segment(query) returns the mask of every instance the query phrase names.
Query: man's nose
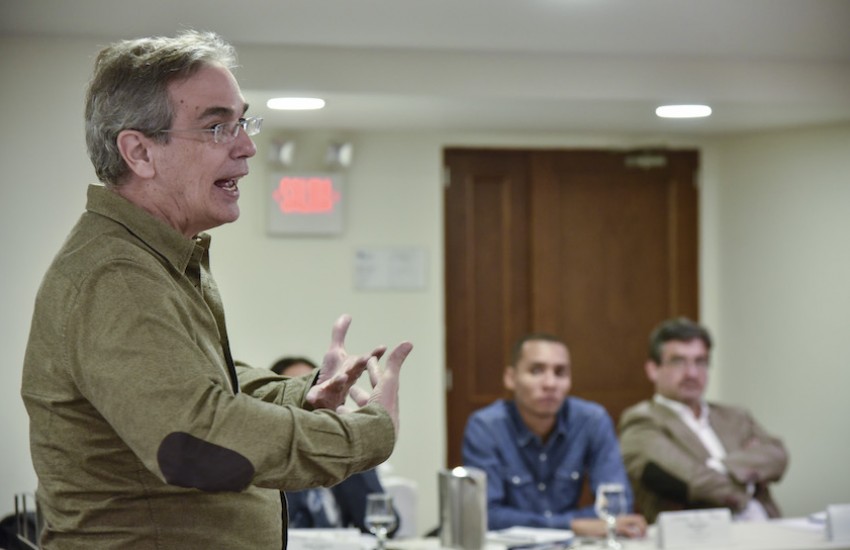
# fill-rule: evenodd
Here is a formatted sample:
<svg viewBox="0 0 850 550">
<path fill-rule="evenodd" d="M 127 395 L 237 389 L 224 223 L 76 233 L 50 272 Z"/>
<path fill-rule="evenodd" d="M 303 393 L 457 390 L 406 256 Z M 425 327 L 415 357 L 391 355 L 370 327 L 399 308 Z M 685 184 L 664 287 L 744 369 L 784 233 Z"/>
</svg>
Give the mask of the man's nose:
<svg viewBox="0 0 850 550">
<path fill-rule="evenodd" d="M 701 373 L 704 369 L 695 361 L 687 361 L 684 365 L 684 372 L 690 376 L 695 377 Z"/>
<path fill-rule="evenodd" d="M 234 155 L 238 158 L 249 158 L 255 156 L 257 149 L 253 140 L 245 131 L 240 129 L 234 141 L 233 149 Z"/>
</svg>

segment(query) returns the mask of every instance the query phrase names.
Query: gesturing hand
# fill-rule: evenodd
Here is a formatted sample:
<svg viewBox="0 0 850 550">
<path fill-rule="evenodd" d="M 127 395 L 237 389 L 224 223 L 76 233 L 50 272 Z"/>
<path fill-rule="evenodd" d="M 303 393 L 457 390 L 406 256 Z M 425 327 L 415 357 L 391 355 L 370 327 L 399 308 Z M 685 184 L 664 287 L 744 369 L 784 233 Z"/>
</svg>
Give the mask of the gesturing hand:
<svg viewBox="0 0 850 550">
<path fill-rule="evenodd" d="M 401 366 L 413 347 L 410 342 L 402 342 L 390 354 L 386 362 L 386 366 L 382 368 L 377 357 L 370 357 L 367 364 L 372 389 L 371 394 L 358 387 L 352 387 L 350 394 L 357 404 L 361 407 L 371 403 L 377 403 L 387 410 L 392 420 L 397 435 L 399 430 L 399 414 L 398 399 L 399 377 Z M 337 410 L 342 413 L 347 412 L 343 406 Z"/>
<path fill-rule="evenodd" d="M 370 358 L 378 359 L 384 354 L 386 347 L 381 345 L 366 355 L 349 355 L 344 348 L 345 337 L 351 322 L 351 317 L 345 313 L 339 317 L 333 326 L 331 344 L 324 356 L 316 384 L 309 390 L 306 396 L 306 402 L 312 409 L 323 408 L 335 410 L 343 404 L 351 388 L 367 367 L 367 363 Z"/>
</svg>

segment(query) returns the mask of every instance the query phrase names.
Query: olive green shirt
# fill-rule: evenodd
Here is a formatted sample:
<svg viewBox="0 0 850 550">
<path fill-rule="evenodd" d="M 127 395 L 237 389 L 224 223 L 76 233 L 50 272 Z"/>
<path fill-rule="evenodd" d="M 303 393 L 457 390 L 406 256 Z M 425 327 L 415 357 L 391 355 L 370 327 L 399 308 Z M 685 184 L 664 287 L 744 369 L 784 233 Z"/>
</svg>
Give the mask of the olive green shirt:
<svg viewBox="0 0 850 550">
<path fill-rule="evenodd" d="M 344 415 L 301 408 L 314 376 L 287 379 L 267 370 L 232 364 L 220 299 L 209 270 L 209 235 L 190 239 L 105 187 L 89 186 L 87 208 L 46 273 L 37 295 L 23 371 L 22 396 L 30 418 L 31 455 L 39 481 L 37 496 L 46 525 L 41 541 L 46 549 L 263 549 L 280 548 L 283 536 L 279 492 L 337 483 L 351 474 L 374 467 L 388 457 L 396 441 L 391 419 L 384 409 L 374 404 Z"/>
</svg>

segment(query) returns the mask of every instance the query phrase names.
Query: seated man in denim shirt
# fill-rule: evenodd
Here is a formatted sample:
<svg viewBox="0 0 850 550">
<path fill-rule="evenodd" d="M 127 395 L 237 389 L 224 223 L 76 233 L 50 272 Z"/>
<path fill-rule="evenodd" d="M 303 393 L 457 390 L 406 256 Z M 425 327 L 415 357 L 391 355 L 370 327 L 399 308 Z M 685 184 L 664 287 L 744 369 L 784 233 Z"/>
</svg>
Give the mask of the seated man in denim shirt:
<svg viewBox="0 0 850 550">
<path fill-rule="evenodd" d="M 600 483 L 620 483 L 625 487 L 629 511 L 632 505 L 632 493 L 622 461 L 615 431 L 610 417 L 601 405 L 567 395 L 571 386 L 571 363 L 566 343 L 555 337 L 545 334 L 530 334 L 520 339 L 514 349 L 513 364 L 506 367 L 503 380 L 505 387 L 515 395 L 513 401 L 500 400 L 472 414 L 466 426 L 462 450 L 464 465 L 480 468 L 487 473 L 488 528 L 492 530 L 518 526 L 571 529 L 580 535 L 602 535 L 605 531 L 604 523 L 596 518 L 593 506 L 579 507 L 579 500 L 586 477 L 594 493 Z M 629 514 L 618 517 L 617 532 L 626 536 L 645 535 L 646 523 L 643 516 Z"/>
</svg>

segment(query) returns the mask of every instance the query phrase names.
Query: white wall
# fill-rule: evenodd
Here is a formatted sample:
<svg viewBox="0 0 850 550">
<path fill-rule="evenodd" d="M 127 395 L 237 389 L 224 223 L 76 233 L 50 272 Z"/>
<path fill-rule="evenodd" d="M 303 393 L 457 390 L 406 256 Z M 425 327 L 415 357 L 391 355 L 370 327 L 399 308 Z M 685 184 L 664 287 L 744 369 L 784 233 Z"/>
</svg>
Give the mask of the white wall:
<svg viewBox="0 0 850 550">
<path fill-rule="evenodd" d="M 850 327 L 850 126 L 842 126 L 730 138 L 718 143 L 719 207 L 715 224 L 719 234 L 719 316 L 717 320 L 718 363 L 723 369 L 722 383 L 714 389 L 723 399 L 748 406 L 770 431 L 782 435 L 791 452 L 791 465 L 784 481 L 777 487 L 777 495 L 788 514 L 802 514 L 832 502 L 850 502 L 850 427 L 850 355 L 846 352 Z"/>
<path fill-rule="evenodd" d="M 849 199 L 848 126 L 702 141 L 619 136 L 494 134 L 345 132 L 355 143 L 355 161 L 348 175 L 349 200 L 345 234 L 331 238 L 279 238 L 266 236 L 262 190 L 267 184 L 266 146 L 275 129 L 263 130 L 251 174 L 240 183 L 242 216 L 237 223 L 213 230 L 212 266 L 224 298 L 234 355 L 259 367 L 288 352 L 320 356 L 328 343 L 331 323 L 340 312 L 355 316 L 347 344 L 356 351 L 409 339 L 416 345 L 402 377 L 402 435 L 391 461 L 397 473 L 417 480 L 420 488 L 419 531 L 437 525 L 436 475 L 445 454 L 443 373 L 442 195 L 440 168 L 442 147 L 461 145 L 536 147 L 613 147 L 662 142 L 702 147 L 701 297 L 704 320 L 713 328 L 718 341 L 711 396 L 750 406 L 767 427 L 783 435 L 792 452 L 791 471 L 777 493 L 788 514 L 803 514 L 835 501 L 850 502 L 850 476 L 841 476 L 850 453 L 844 420 L 850 416 L 850 401 L 840 398 L 849 385 L 841 330 L 848 325 L 848 216 L 840 216 Z M 84 205 L 85 185 L 94 179 L 83 143 L 82 100 L 96 42 L 0 39 L 0 113 L 6 129 L 0 135 L 0 162 L 6 173 L 0 186 L 2 285 L 0 292 L 0 341 L 8 363 L 0 371 L 0 414 L 5 451 L 0 454 L 0 517 L 12 508 L 12 493 L 32 490 L 36 484 L 27 451 L 26 416 L 19 396 L 20 374 L 34 295 L 43 272 Z M 412 292 L 357 292 L 352 286 L 352 257 L 357 247 L 395 245 L 424 247 L 429 257 L 427 290 Z M 303 132 L 303 139 L 320 140 L 334 132 Z M 252 57 L 243 54 L 241 63 L 249 67 Z"/>
<path fill-rule="evenodd" d="M 85 152 L 82 109 L 84 90 L 90 72 L 92 44 L 23 42 L 0 39 L 0 117 L 8 130 L 0 133 L 0 161 L 4 174 L 0 187 L 0 261 L 2 272 L 0 291 L 0 346 L 4 351 L 4 361 L 0 371 L 0 421 L 3 450 L 0 454 L 0 518 L 13 510 L 13 494 L 35 489 L 35 478 L 29 458 L 27 433 L 28 421 L 20 396 L 21 370 L 35 293 L 44 271 L 85 204 L 84 183 L 95 179 Z"/>
</svg>

